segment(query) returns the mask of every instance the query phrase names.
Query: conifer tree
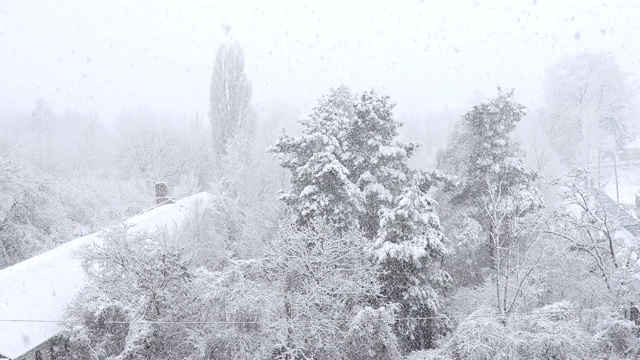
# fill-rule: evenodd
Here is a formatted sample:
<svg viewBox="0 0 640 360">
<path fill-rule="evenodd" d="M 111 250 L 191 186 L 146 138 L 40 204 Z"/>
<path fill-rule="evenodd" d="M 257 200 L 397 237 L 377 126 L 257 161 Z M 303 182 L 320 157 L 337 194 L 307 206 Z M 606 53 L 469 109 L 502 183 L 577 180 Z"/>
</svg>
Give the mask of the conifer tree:
<svg viewBox="0 0 640 360">
<path fill-rule="evenodd" d="M 393 208 L 385 208 L 381 211 L 382 215 L 375 253 L 382 269 L 382 294 L 391 302 L 400 304 L 401 308 L 398 316 L 407 320 L 396 323 L 396 330 L 406 350 L 424 349 L 433 347 L 435 338 L 447 330 L 448 324 L 446 316 L 440 311 L 439 290 L 450 283 L 450 276 L 440 268 L 441 259 L 448 253 L 447 241 L 441 228 L 439 220 L 435 213 L 435 202 L 417 187 L 407 187 L 397 199 Z"/>
<path fill-rule="evenodd" d="M 488 239 L 486 249 L 496 288 L 496 296 L 495 303 L 500 314 L 509 313 L 513 308 L 514 299 L 507 300 L 508 290 L 512 288 L 509 284 L 509 278 L 512 273 L 510 260 L 516 249 L 515 244 L 522 240 L 531 228 L 530 214 L 544 204 L 534 181 L 538 175 L 526 169 L 520 148 L 510 139 L 510 134 L 526 113 L 525 107 L 513 100 L 513 91 L 504 91 L 499 88 L 497 97 L 484 101 L 463 116 L 464 144 L 451 144 L 464 148 L 468 159 L 466 168 L 462 175 L 462 183 L 457 194 L 452 197 L 452 204 L 463 207 L 468 214 L 482 226 L 484 235 Z M 512 298 L 517 298 L 519 290 L 515 290 Z"/>
<path fill-rule="evenodd" d="M 356 97 L 345 87 L 340 87 L 321 99 L 319 104 L 308 118 L 300 122 L 305 126 L 301 137 L 283 136 L 271 150 L 283 167 L 292 171 L 291 188 L 282 197 L 301 226 L 312 224 L 314 220 L 322 219 L 341 231 L 358 229 L 372 242 L 381 276 L 384 302 L 400 305 L 402 315 L 423 316 L 439 314 L 438 292 L 449 279 L 448 275 L 439 269 L 439 262 L 448 249 L 435 212 L 435 203 L 419 187 L 425 175 L 409 169 L 408 161 L 417 145 L 412 143 L 407 144 L 395 141 L 401 123 L 395 120 L 392 112 L 394 105 L 387 96 L 379 96 L 373 90 Z M 397 324 L 396 331 L 405 351 L 432 346 L 436 334 L 445 327 L 430 322 L 419 321 Z"/>
</svg>

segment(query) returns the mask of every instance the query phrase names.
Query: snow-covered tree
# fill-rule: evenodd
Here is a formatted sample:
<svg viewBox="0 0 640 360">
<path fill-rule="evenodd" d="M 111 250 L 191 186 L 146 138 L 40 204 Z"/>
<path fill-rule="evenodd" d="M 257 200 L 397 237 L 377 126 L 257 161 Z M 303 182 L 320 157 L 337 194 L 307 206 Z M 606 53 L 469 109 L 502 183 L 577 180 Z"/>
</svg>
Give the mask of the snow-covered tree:
<svg viewBox="0 0 640 360">
<path fill-rule="evenodd" d="M 130 234 L 125 227 L 117 227 L 102 234 L 103 242 L 83 250 L 80 255 L 88 278 L 88 284 L 70 310 L 72 320 L 69 330 L 69 359 L 147 359 L 151 358 L 184 359 L 193 354 L 194 348 L 187 343 L 188 329 L 178 322 L 182 320 L 192 320 L 194 316 L 191 312 L 200 310 L 186 305 L 196 303 L 190 286 L 193 276 L 184 252 L 177 247 L 167 231 L 154 234 L 140 233 Z"/>
<path fill-rule="evenodd" d="M 200 180 L 206 180 L 208 176 L 201 171 L 203 167 L 210 166 L 207 140 L 204 128 L 192 130 L 185 127 L 177 128 L 162 124 L 161 118 L 144 109 L 139 109 L 134 111 L 124 112 L 119 117 L 116 130 L 118 166 L 122 175 L 127 179 L 142 178 L 150 190 L 157 181 L 167 182 L 172 186 L 178 183 L 181 176 L 195 171 Z"/>
<path fill-rule="evenodd" d="M 302 137 L 284 135 L 270 150 L 283 167 L 291 171 L 291 189 L 283 193 L 282 199 L 292 210 L 298 224 L 303 225 L 307 224 L 315 218 L 323 218 L 338 229 L 345 231 L 358 227 L 358 214 L 362 213 L 364 196 L 352 179 L 358 175 L 343 162 L 346 151 L 344 142 L 355 113 L 353 106 L 355 98 L 345 86 L 332 90 L 330 94 L 321 98 L 318 105 L 309 117 L 300 121 L 304 128 Z M 362 134 L 363 138 L 368 134 Z"/>
<path fill-rule="evenodd" d="M 212 200 L 211 215 L 212 225 L 216 230 L 212 237 L 221 244 L 238 259 L 256 258 L 262 256 L 264 248 L 264 244 L 273 234 L 279 218 L 282 213 L 282 205 L 278 200 L 279 179 L 272 174 L 282 169 L 265 152 L 263 147 L 257 150 L 247 136 L 240 134 L 228 140 L 226 154 L 221 157 L 219 161 L 220 176 L 211 185 L 210 193 Z"/>
<path fill-rule="evenodd" d="M 282 326 L 283 341 L 277 359 L 303 358 L 328 359 L 344 358 L 347 354 L 359 354 L 354 358 L 393 359 L 399 355 L 398 344 L 389 324 L 394 322 L 393 308 L 375 306 L 381 296 L 377 268 L 369 255 L 371 243 L 357 231 L 339 233 L 329 225 L 316 220 L 308 227 L 283 225 L 278 234 L 270 244 L 264 260 L 265 269 L 279 295 L 283 313 Z M 367 342 L 360 342 L 364 337 Z"/>
<path fill-rule="evenodd" d="M 270 243 L 264 256 L 249 260 L 230 260 L 229 265 L 214 273 L 203 269 L 196 271 L 193 281 L 195 293 L 200 294 L 196 307 L 201 310 L 200 319 L 212 322 L 193 327 L 191 341 L 198 349 L 200 356 L 213 359 L 246 359 L 250 358 L 291 359 L 305 358 L 322 359 L 399 359 L 399 348 L 391 326 L 395 318 L 393 307 L 376 307 L 372 304 L 381 296 L 376 270 L 371 258 L 367 256 L 370 243 L 357 232 L 339 233 L 326 224 L 315 222 L 313 228 L 303 228 L 286 223 L 282 224 Z"/>
<path fill-rule="evenodd" d="M 218 156 L 225 154 L 227 141 L 240 132 L 251 133 L 255 124 L 255 115 L 251 107 L 252 91 L 251 85 L 244 70 L 244 52 L 239 44 L 223 44 L 218 48 L 214 63 L 210 89 L 210 110 L 209 117 L 212 128 L 213 147 Z"/>
<path fill-rule="evenodd" d="M 406 144 L 395 140 L 398 135 L 398 129 L 402 124 L 394 119 L 392 111 L 396 104 L 391 103 L 388 96 L 380 96 L 373 91 L 363 93 L 354 104 L 355 112 L 355 117 L 351 122 L 344 146 L 345 150 L 343 157 L 347 167 L 352 173 L 352 179 L 361 191 L 365 199 L 364 206 L 364 214 L 360 215 L 359 225 L 367 238 L 376 238 L 380 224 L 380 209 L 393 207 L 397 197 L 401 195 L 406 187 L 413 185 L 413 172 L 408 165 L 408 161 L 418 144 L 414 143 Z"/>
<path fill-rule="evenodd" d="M 587 263 L 586 267 L 590 273 L 598 275 L 592 285 L 603 290 L 593 294 L 603 303 L 625 306 L 635 303 L 640 291 L 640 284 L 636 276 L 640 273 L 639 257 L 640 251 L 640 240 L 622 225 L 634 223 L 634 217 L 625 209 L 617 204 L 605 194 L 600 184 L 585 170 L 574 170 L 560 182 L 561 196 L 564 204 L 555 214 L 546 231 L 562 241 L 568 249 Z"/>
<path fill-rule="evenodd" d="M 447 146 L 443 149 L 439 150 L 436 157 L 437 168 L 449 174 L 453 175 L 462 176 L 467 171 L 471 164 L 469 164 L 472 151 L 473 142 L 469 141 L 467 128 L 464 119 L 459 119 L 453 126 L 452 132 L 449 134 Z"/>
<path fill-rule="evenodd" d="M 292 188 L 283 195 L 283 199 L 292 209 L 300 224 L 304 224 L 314 218 L 324 218 L 339 229 L 360 228 L 369 239 L 375 238 L 379 227 L 379 210 L 384 206 L 390 207 L 395 199 L 412 180 L 412 172 L 406 163 L 417 145 L 400 143 L 394 140 L 401 124 L 394 119 L 392 112 L 394 106 L 387 96 L 379 96 L 373 91 L 364 93 L 358 97 L 354 96 L 347 87 L 341 86 L 319 100 L 319 104 L 308 118 L 301 121 L 304 128 L 302 137 L 283 136 L 270 150 L 275 153 L 282 166 L 291 171 Z"/>
<path fill-rule="evenodd" d="M 54 119 L 54 114 L 46 100 L 42 98 L 38 98 L 35 103 L 35 107 L 32 113 L 31 120 L 31 124 L 36 130 L 41 132 L 44 131 L 51 126 Z"/>
<path fill-rule="evenodd" d="M 470 144 L 469 161 L 469 167 L 464 173 L 465 182 L 459 197 L 472 201 L 478 208 L 483 208 L 490 202 L 492 194 L 500 194 L 509 197 L 503 205 L 506 211 L 518 211 L 519 208 L 528 209 L 537 194 L 531 183 L 537 175 L 525 169 L 519 146 L 511 140 L 510 133 L 514 130 L 516 125 L 526 113 L 525 107 L 513 100 L 513 91 L 504 91 L 500 89 L 497 97 L 481 103 L 464 115 L 467 139 Z M 516 197 L 522 197 L 522 201 L 516 201 Z"/>
<path fill-rule="evenodd" d="M 428 188 L 426 175 L 409 169 L 408 160 L 417 145 L 395 141 L 400 123 L 393 118 L 393 105 L 387 96 L 378 96 L 373 90 L 354 97 L 346 87 L 339 87 L 321 99 L 319 104 L 308 118 L 300 122 L 305 126 L 302 137 L 283 136 L 271 150 L 282 165 L 292 173 L 291 188 L 281 197 L 289 206 L 299 225 L 308 225 L 321 218 L 343 233 L 357 228 L 378 247 L 377 253 L 378 265 L 384 270 L 382 275 L 384 302 L 400 304 L 403 314 L 439 314 L 438 290 L 448 281 L 448 276 L 436 266 L 446 251 L 446 247 L 435 211 L 435 203 L 427 197 L 420 187 Z M 398 325 L 396 329 L 406 349 L 411 349 L 431 346 L 435 336 L 443 327 L 435 324 L 440 322 L 417 321 Z"/>
<path fill-rule="evenodd" d="M 263 258 L 247 260 L 231 260 L 227 266 L 219 271 L 212 272 L 202 268 L 195 271 L 192 292 L 199 294 L 192 306 L 195 310 L 191 311 L 200 323 L 190 327 L 190 333 L 186 343 L 195 349 L 192 360 L 201 359 L 221 360 L 232 359 L 270 359 L 283 339 L 283 327 L 279 325 L 283 318 L 280 295 L 273 286 L 264 270 Z"/>
<path fill-rule="evenodd" d="M 36 145 L 32 160 L 39 169 L 48 169 L 50 166 L 49 162 L 50 158 L 50 152 L 52 150 L 50 135 L 51 137 L 51 131 L 54 127 L 55 117 L 48 103 L 44 99 L 40 98 L 36 100 L 35 107 L 31 115 L 31 127 L 33 130 L 33 134 Z"/>
<path fill-rule="evenodd" d="M 392 310 L 384 307 L 375 309 L 371 307 L 364 307 L 355 315 L 349 323 L 347 332 L 343 342 L 342 351 L 344 358 L 356 360 L 374 359 L 379 360 L 390 360 L 397 359 L 401 356 L 399 347 L 391 325 L 394 321 L 395 315 Z"/>
<path fill-rule="evenodd" d="M 622 71 L 614 56 L 610 54 L 588 52 L 564 59 L 548 70 L 545 88 L 545 124 L 551 141 L 555 149 L 566 163 L 595 164 L 600 146 L 610 150 L 621 145 L 629 138 L 629 109 L 633 103 L 636 93 L 629 81 L 628 75 Z"/>
<path fill-rule="evenodd" d="M 375 253 L 382 267 L 382 292 L 387 301 L 401 305 L 399 317 L 410 319 L 396 323 L 396 328 L 406 350 L 413 350 L 433 347 L 435 338 L 446 331 L 448 320 L 442 312 L 439 298 L 440 290 L 450 283 L 449 275 L 440 268 L 440 263 L 444 255 L 448 253 L 448 245 L 435 212 L 436 203 L 416 187 L 409 187 L 397 198 L 393 208 L 381 209 L 381 218 Z"/>
<path fill-rule="evenodd" d="M 462 173 L 462 183 L 450 200 L 453 205 L 464 209 L 465 213 L 482 226 L 486 246 L 479 247 L 487 250 L 496 288 L 496 296 L 495 303 L 500 313 L 511 311 L 513 303 L 520 291 L 517 285 L 512 300 L 507 300 L 507 290 L 512 288 L 509 277 L 518 269 L 523 270 L 522 264 L 513 263 L 513 256 L 521 251 L 535 225 L 536 218 L 528 215 L 542 206 L 542 199 L 535 185 L 536 174 L 526 169 L 518 146 L 510 139 L 510 134 L 525 114 L 525 107 L 513 100 L 513 91 L 504 91 L 500 89 L 497 97 L 483 102 L 464 115 L 460 138 L 465 140 L 463 144 L 451 144 L 452 147 L 462 146 L 467 157 L 466 167 Z"/>
<path fill-rule="evenodd" d="M 59 195 L 46 179 L 32 179 L 19 167 L 15 164 L 0 158 L 0 268 L 12 265 L 67 241 L 72 232 L 74 224 L 68 219 L 65 210 L 61 204 Z"/>
</svg>

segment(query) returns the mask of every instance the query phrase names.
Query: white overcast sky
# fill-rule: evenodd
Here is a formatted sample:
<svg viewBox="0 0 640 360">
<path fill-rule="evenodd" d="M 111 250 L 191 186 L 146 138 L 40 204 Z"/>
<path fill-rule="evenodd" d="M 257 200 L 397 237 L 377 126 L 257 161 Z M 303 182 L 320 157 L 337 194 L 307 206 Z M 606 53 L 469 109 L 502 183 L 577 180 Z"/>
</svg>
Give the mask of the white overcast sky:
<svg viewBox="0 0 640 360">
<path fill-rule="evenodd" d="M 563 57 L 587 50 L 613 53 L 626 71 L 640 78 L 640 1 L 531 0 L 525 1 L 273 1 L 10 1 L 0 0 L 0 110 L 32 110 L 35 98 L 44 97 L 57 113 L 65 110 L 96 111 L 104 117 L 114 116 L 123 108 L 147 107 L 158 112 L 206 112 L 208 108 L 209 84 L 215 51 L 222 42 L 235 41 L 244 47 L 246 58 L 246 70 L 254 87 L 254 102 L 263 104 L 284 101 L 306 109 L 314 105 L 317 98 L 329 88 L 343 83 L 358 91 L 373 87 L 392 96 L 400 116 L 465 103 L 478 91 L 491 96 L 497 85 L 516 88 L 516 96 L 528 106 L 540 105 L 544 69 Z"/>
</svg>

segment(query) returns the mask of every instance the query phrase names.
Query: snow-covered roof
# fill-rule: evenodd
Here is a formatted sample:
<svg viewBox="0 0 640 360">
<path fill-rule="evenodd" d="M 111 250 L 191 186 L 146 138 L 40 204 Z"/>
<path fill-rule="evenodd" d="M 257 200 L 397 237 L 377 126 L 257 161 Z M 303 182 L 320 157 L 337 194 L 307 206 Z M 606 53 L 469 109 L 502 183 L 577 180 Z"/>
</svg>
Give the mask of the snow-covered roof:
<svg viewBox="0 0 640 360">
<path fill-rule="evenodd" d="M 630 142 L 623 147 L 626 149 L 636 149 L 640 148 L 640 137 L 639 137 L 634 140 Z"/>
<path fill-rule="evenodd" d="M 45 342 L 62 330 L 62 325 L 67 307 L 74 299 L 85 283 L 85 275 L 81 265 L 81 261 L 73 255 L 76 250 L 86 245 L 101 241 L 97 232 L 90 235 L 70 241 L 47 252 L 4 269 L 0 271 L 0 357 L 16 358 L 23 355 L 35 347 Z M 182 223 L 196 210 L 207 207 L 209 203 L 208 193 L 201 193 L 183 199 L 175 203 L 161 206 L 131 218 L 124 223 L 130 227 L 130 232 L 141 231 L 152 231 L 159 228 L 176 226 Z"/>
</svg>

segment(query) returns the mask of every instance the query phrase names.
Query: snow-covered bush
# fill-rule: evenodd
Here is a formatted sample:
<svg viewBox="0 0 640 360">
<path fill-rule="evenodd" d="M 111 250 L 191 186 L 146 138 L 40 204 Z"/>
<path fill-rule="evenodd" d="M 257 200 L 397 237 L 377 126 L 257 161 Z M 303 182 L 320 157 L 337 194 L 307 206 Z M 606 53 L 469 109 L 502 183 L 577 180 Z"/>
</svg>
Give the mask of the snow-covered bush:
<svg viewBox="0 0 640 360">
<path fill-rule="evenodd" d="M 356 350 L 349 343 L 370 331 L 376 331 L 377 340 L 358 344 L 360 351 L 371 352 L 383 357 L 394 353 L 395 335 L 387 331 L 388 327 L 381 324 L 373 324 L 368 320 L 374 313 L 387 321 L 393 321 L 392 313 L 371 308 L 381 297 L 376 267 L 369 255 L 370 243 L 358 232 L 337 233 L 329 224 L 316 220 L 311 223 L 312 227 L 301 228 L 285 223 L 269 245 L 265 258 L 265 270 L 272 282 L 273 288 L 282 300 L 283 324 L 285 325 L 282 345 L 279 358 L 283 359 L 297 354 L 316 359 L 335 359 L 343 356 L 343 351 L 352 352 Z M 384 351 L 379 348 L 382 343 L 391 346 Z"/>
<path fill-rule="evenodd" d="M 494 312 L 480 309 L 462 320 L 455 331 L 448 337 L 442 340 L 438 349 L 413 353 L 405 358 L 409 360 L 428 359 L 453 359 L 457 360 L 470 359 L 549 359 L 566 360 L 589 359 L 617 359 L 637 357 L 640 342 L 637 333 L 637 325 L 621 318 L 619 313 L 613 310 L 593 311 L 583 311 L 574 303 L 567 301 L 560 301 L 528 313 L 513 314 L 507 317 L 497 316 Z"/>
<path fill-rule="evenodd" d="M 392 360 L 399 359 L 401 356 L 399 347 L 391 325 L 394 323 L 395 319 L 392 309 L 382 308 L 375 309 L 370 307 L 364 307 L 354 316 L 349 325 L 341 351 L 344 358 L 355 360 L 365 360 L 369 359 L 382 360 Z"/>
<path fill-rule="evenodd" d="M 612 357 L 617 355 L 620 359 L 627 358 L 637 358 L 640 354 L 640 327 L 634 322 L 624 318 L 614 312 L 604 313 L 603 318 L 598 320 L 597 332 L 594 337 L 601 354 Z"/>
<path fill-rule="evenodd" d="M 82 250 L 80 254 L 88 279 L 88 283 L 70 310 L 70 326 L 69 342 L 72 350 L 68 356 L 72 359 L 147 359 L 152 358 L 183 359 L 192 353 L 193 349 L 185 344 L 187 328 L 176 322 L 190 318 L 190 308 L 184 305 L 194 303 L 194 295 L 189 286 L 193 278 L 188 262 L 166 232 L 151 234 L 141 233 L 129 234 L 123 226 L 102 233 L 103 242 Z"/>
<path fill-rule="evenodd" d="M 244 261 L 233 261 L 221 271 L 211 272 L 203 268 L 195 272 L 193 291 L 199 295 L 196 303 L 191 305 L 198 311 L 194 317 L 205 323 L 190 328 L 189 341 L 197 351 L 192 359 L 264 359 L 269 357 L 283 340 L 282 307 L 282 299 L 265 277 L 262 261 L 258 260 L 248 260 Z"/>
<path fill-rule="evenodd" d="M 583 329 L 578 318 L 579 310 L 576 305 L 566 301 L 562 301 L 544 307 L 535 311 L 533 315 L 524 321 L 524 330 L 528 333 L 523 333 L 522 346 L 528 359 L 555 359 L 562 360 L 583 359 L 587 358 L 597 350 L 592 335 Z"/>
<path fill-rule="evenodd" d="M 500 318 L 493 316 L 486 316 L 488 312 L 480 310 L 473 313 L 465 320 L 460 324 L 447 343 L 447 348 L 451 355 L 456 359 L 483 360 L 496 359 L 513 359 L 518 357 L 518 344 L 517 336 L 513 328 L 505 325 Z"/>
</svg>

